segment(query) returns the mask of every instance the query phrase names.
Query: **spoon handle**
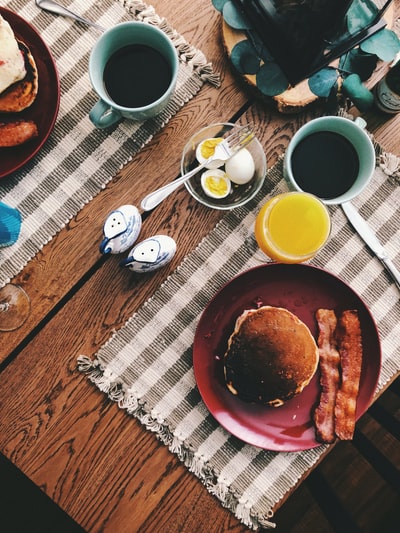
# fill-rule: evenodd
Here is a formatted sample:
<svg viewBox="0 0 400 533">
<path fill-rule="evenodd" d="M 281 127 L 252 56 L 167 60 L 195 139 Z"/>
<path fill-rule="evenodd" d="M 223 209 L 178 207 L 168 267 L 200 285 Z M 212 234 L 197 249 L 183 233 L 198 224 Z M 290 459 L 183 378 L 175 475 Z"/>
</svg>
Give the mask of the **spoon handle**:
<svg viewBox="0 0 400 533">
<path fill-rule="evenodd" d="M 40 8 L 51 13 L 71 18 L 77 21 L 96 28 L 100 31 L 104 32 L 105 28 L 81 16 L 58 4 L 52 0 L 36 0 L 36 5 Z"/>
<path fill-rule="evenodd" d="M 141 203 L 141 207 L 144 211 L 148 211 L 152 209 L 158 205 L 168 196 L 185 182 L 193 176 L 202 168 L 209 162 L 207 160 L 192 170 L 169 183 L 150 193 L 143 199 Z"/>
</svg>

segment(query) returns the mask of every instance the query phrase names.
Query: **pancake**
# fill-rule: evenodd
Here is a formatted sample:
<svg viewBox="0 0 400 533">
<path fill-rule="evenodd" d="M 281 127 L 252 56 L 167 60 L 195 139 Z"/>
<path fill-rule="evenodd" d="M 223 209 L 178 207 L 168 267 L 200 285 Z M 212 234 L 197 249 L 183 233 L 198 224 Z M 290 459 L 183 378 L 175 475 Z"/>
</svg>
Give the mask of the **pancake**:
<svg viewBox="0 0 400 533">
<path fill-rule="evenodd" d="M 234 330 L 228 341 L 228 347 L 224 357 L 224 368 L 226 385 L 230 391 L 244 401 L 277 407 L 301 392 L 309 383 L 317 370 L 319 359 L 318 347 L 308 327 L 295 315 L 286 309 L 278 307 L 263 306 L 258 309 L 246 310 L 237 319 Z"/>
</svg>

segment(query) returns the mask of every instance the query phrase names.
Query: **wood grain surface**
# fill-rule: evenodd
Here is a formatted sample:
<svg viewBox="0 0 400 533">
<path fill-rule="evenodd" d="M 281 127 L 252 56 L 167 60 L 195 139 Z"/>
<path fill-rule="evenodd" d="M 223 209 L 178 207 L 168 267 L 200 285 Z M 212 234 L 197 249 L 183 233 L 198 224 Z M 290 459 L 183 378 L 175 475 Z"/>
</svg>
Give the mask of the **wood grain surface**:
<svg viewBox="0 0 400 533">
<path fill-rule="evenodd" d="M 187 139 L 197 130 L 210 123 L 235 120 L 254 123 L 270 168 L 284 151 L 294 132 L 306 121 L 325 112 L 321 101 L 297 114 L 279 114 L 274 105 L 252 99 L 234 73 L 223 51 L 220 16 L 209 1 L 193 0 L 189 3 L 154 0 L 152 4 L 190 43 L 202 50 L 221 75 L 222 84 L 219 90 L 206 85 L 195 98 L 186 104 L 159 134 L 35 257 L 13 281 L 21 285 L 31 297 L 32 312 L 27 322 L 15 332 L 0 334 L 0 451 L 88 532 L 205 532 L 230 531 L 236 533 L 247 531 L 201 484 L 155 437 L 111 402 L 75 370 L 77 354 L 93 355 L 153 293 L 182 260 L 214 226 L 224 213 L 197 204 L 182 187 L 144 219 L 141 238 L 163 232 L 171 235 L 178 243 L 177 253 L 171 264 L 150 276 L 137 277 L 118 267 L 118 256 L 102 257 L 98 250 L 105 218 L 111 208 L 127 203 L 138 205 L 147 192 L 178 177 L 181 153 Z M 369 128 L 386 149 L 400 155 L 400 115 L 390 117 L 374 110 L 366 115 Z M 327 477 L 336 475 L 338 460 L 348 493 L 353 486 L 347 471 L 353 460 L 345 445 L 325 459 Z M 299 511 L 293 500 L 299 491 L 301 506 L 307 504 L 307 484 L 303 483 L 279 512 L 282 519 L 286 516 L 285 508 Z M 311 507 L 306 519 L 322 527 L 308 530 L 330 531 L 328 522 L 317 506 Z M 386 67 L 381 66 L 371 84 L 381 77 Z"/>
</svg>

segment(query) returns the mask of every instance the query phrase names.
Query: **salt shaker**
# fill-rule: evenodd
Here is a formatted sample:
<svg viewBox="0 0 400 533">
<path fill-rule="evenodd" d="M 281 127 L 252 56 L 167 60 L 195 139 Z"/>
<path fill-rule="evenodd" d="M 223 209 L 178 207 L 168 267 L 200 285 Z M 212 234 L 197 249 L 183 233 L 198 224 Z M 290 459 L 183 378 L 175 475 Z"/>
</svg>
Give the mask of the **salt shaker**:
<svg viewBox="0 0 400 533">
<path fill-rule="evenodd" d="M 395 114 L 400 112 L 400 59 L 378 83 L 375 90 L 375 103 L 380 110 L 386 113 Z"/>
</svg>

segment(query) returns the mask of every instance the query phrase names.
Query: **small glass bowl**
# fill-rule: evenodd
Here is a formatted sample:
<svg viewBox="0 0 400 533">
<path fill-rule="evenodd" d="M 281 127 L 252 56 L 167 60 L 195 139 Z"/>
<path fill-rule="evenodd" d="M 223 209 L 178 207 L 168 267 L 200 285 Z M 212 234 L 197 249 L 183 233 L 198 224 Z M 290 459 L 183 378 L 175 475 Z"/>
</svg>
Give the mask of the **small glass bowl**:
<svg viewBox="0 0 400 533">
<path fill-rule="evenodd" d="M 255 170 L 253 178 L 247 183 L 242 185 L 237 185 L 232 182 L 232 188 L 230 194 L 223 198 L 212 198 L 206 195 L 201 185 L 201 175 L 207 169 L 202 169 L 194 176 L 187 181 L 185 185 L 190 194 L 199 202 L 213 209 L 228 210 L 244 205 L 254 197 L 260 189 L 264 181 L 267 168 L 266 157 L 263 148 L 257 138 L 254 138 L 246 147 L 252 155 L 255 165 Z M 184 174 L 199 164 L 196 158 L 196 149 L 199 143 L 209 138 L 220 137 L 226 137 L 232 129 L 238 125 L 231 123 L 217 123 L 205 127 L 200 130 L 190 138 L 183 151 L 181 162 L 181 173 Z"/>
</svg>

